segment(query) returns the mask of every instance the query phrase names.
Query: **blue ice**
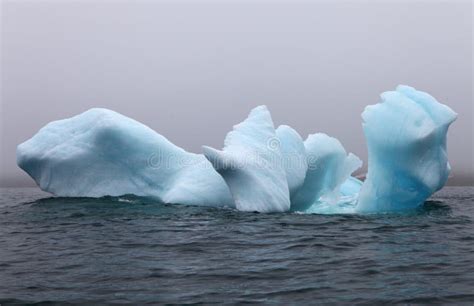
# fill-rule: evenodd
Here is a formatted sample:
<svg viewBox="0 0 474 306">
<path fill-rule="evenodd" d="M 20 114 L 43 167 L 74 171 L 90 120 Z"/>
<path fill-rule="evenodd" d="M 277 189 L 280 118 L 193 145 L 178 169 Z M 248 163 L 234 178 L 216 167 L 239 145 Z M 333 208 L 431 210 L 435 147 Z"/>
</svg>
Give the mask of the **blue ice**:
<svg viewBox="0 0 474 306">
<path fill-rule="evenodd" d="M 233 200 L 225 182 L 203 155 L 190 153 L 174 145 L 164 137 L 139 122 L 107 109 L 94 108 L 71 118 L 52 122 L 43 127 L 35 136 L 17 147 L 17 164 L 33 178 L 41 189 L 56 195 L 66 197 L 99 197 L 108 195 L 115 196 L 129 194 L 152 197 L 163 203 L 177 203 L 193 205 L 228 206 L 233 207 Z"/>
<path fill-rule="evenodd" d="M 407 86 L 398 86 L 396 90 L 383 93 L 381 103 L 366 107 L 362 115 L 364 132 L 368 149 L 368 173 L 364 182 L 350 175 L 362 165 L 362 161 L 352 153 L 348 153 L 337 139 L 322 133 L 311 134 L 304 141 L 297 131 L 286 125 L 275 127 L 269 111 L 265 106 L 256 107 L 243 122 L 236 125 L 226 136 L 222 151 L 203 145 L 203 154 L 190 153 L 173 144 L 164 137 L 141 123 L 110 110 L 95 108 L 73 117 L 49 123 L 30 139 L 17 147 L 17 164 L 33 178 L 41 189 L 58 196 L 75 197 L 95 197 L 131 194 L 150 197 L 164 203 L 229 207 L 244 211 L 275 212 L 294 211 L 304 213 L 375 213 L 407 210 L 417 208 L 432 194 L 444 186 L 450 171 L 446 147 L 446 137 L 449 126 L 458 116 L 449 107 L 440 103 L 428 94 Z"/>
<path fill-rule="evenodd" d="M 368 148 L 368 173 L 359 195 L 356 212 L 369 212 L 396 211 L 413 209 L 419 206 L 435 192 L 444 186 L 450 172 L 450 167 L 447 156 L 446 139 L 449 126 L 457 118 L 457 114 L 447 106 L 438 102 L 430 95 L 408 86 L 398 86 L 395 91 L 389 91 L 382 94 L 380 103 L 366 107 L 362 115 L 364 131 Z"/>
</svg>

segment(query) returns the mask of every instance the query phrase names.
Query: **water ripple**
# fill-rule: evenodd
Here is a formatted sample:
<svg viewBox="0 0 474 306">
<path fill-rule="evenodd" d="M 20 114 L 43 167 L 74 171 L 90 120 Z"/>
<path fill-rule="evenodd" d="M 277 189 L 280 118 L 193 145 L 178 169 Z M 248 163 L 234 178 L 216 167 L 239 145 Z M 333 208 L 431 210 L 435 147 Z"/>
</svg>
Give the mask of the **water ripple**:
<svg viewBox="0 0 474 306">
<path fill-rule="evenodd" d="M 417 211 L 403 214 L 365 215 L 348 215 L 260 214 L 239 212 L 235 210 L 160 204 L 151 199 L 132 196 L 100 198 L 55 198 L 33 189 L 1 189 L 0 208 L 0 304 L 57 303 L 65 304 L 164 303 L 182 304 L 195 303 L 208 304 L 212 303 L 337 304 L 469 304 L 473 302 L 474 274 L 474 188 L 446 188 L 428 201 Z"/>
</svg>

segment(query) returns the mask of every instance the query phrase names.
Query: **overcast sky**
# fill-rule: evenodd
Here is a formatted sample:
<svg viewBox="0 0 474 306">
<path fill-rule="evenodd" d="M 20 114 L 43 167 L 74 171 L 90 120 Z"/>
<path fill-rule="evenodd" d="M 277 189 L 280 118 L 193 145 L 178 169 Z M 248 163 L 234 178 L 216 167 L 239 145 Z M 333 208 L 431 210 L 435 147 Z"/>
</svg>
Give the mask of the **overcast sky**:
<svg viewBox="0 0 474 306">
<path fill-rule="evenodd" d="M 308 133 L 324 132 L 339 139 L 345 147 L 367 161 L 366 145 L 362 131 L 360 114 L 366 105 L 377 103 L 381 92 L 394 89 L 398 84 L 406 84 L 428 92 L 460 114 L 450 131 L 448 141 L 449 156 L 453 169 L 451 184 L 474 184 L 472 22 L 472 1 L 168 1 L 16 1 L 2 1 L 2 60 L 0 186 L 33 186 L 34 182 L 16 166 L 15 155 L 16 146 L 30 137 L 50 121 L 72 116 L 93 107 L 106 107 L 143 122 L 178 145 L 194 152 L 200 152 L 203 144 L 221 148 L 226 132 L 246 117 L 251 108 L 265 103 L 272 113 L 275 124 L 290 124 L 305 138 Z"/>
</svg>

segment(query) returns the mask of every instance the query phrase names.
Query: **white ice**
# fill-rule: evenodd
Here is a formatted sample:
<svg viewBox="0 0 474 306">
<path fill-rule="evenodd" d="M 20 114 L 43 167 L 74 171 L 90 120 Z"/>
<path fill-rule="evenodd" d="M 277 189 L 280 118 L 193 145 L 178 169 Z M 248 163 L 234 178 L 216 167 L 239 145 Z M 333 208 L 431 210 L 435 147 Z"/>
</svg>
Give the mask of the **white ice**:
<svg viewBox="0 0 474 306">
<path fill-rule="evenodd" d="M 205 156 L 224 179 L 229 187 L 237 209 L 244 211 L 275 212 L 281 212 L 288 211 L 290 207 L 289 191 L 283 158 L 280 148 L 280 141 L 276 135 L 272 119 L 268 110 L 264 105 L 252 110 L 247 119 L 234 127 L 233 131 L 227 134 L 223 151 L 219 151 L 206 146 L 203 147 Z"/>
<path fill-rule="evenodd" d="M 273 139 L 273 141 L 269 142 L 269 146 L 274 148 L 279 147 L 281 151 L 289 189 L 291 198 L 303 184 L 306 176 L 306 172 L 308 167 L 305 147 L 302 138 L 294 129 L 286 125 L 281 125 L 276 130 L 277 140 Z"/>
</svg>

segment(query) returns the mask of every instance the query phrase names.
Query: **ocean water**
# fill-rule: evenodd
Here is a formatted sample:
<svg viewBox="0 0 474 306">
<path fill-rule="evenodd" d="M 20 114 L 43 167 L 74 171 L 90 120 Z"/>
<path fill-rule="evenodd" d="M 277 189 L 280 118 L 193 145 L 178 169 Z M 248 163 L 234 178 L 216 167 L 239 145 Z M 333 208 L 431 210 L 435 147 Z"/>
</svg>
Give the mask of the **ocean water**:
<svg viewBox="0 0 474 306">
<path fill-rule="evenodd" d="M 346 304 L 447 303 L 472 305 L 474 301 L 474 187 L 447 187 L 437 194 L 420 209 L 409 214 L 361 215 L 308 215 L 289 213 L 264 214 L 239 212 L 234 210 L 159 204 L 149 199 L 130 197 L 92 199 L 88 198 L 53 198 L 35 188 L 0 189 L 0 304 L 51 303 L 152 303 L 232 303 L 319 304 L 342 303 Z"/>
</svg>

